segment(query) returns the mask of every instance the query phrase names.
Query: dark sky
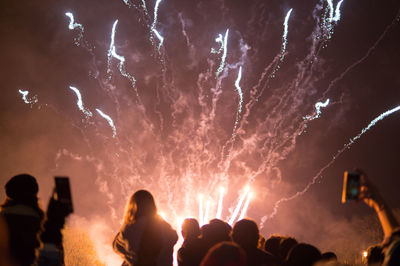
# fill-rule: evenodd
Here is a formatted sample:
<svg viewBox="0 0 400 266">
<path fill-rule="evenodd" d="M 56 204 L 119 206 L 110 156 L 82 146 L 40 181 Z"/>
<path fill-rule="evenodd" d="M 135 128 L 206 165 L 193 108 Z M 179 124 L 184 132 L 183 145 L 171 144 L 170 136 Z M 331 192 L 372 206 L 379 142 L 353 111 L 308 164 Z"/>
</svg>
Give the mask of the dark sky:
<svg viewBox="0 0 400 266">
<path fill-rule="evenodd" d="M 317 181 L 304 195 L 281 204 L 275 217 L 265 223 L 263 231 L 266 235 L 274 232 L 293 234 L 312 242 L 322 242 L 316 235 L 329 229 L 336 222 L 345 227 L 354 217 L 371 214 L 371 210 L 361 204 L 342 205 L 340 201 L 343 171 L 359 167 L 365 170 L 392 207 L 400 208 L 398 167 L 400 143 L 400 113 L 394 113 L 375 125 L 319 175 L 316 174 L 327 165 L 338 151 L 381 113 L 400 105 L 400 26 L 397 18 L 400 2 L 371 0 L 360 1 L 344 0 L 341 7 L 341 20 L 330 22 L 328 1 L 210 1 L 164 0 L 160 2 L 157 20 L 153 27 L 165 38 L 158 51 L 159 40 L 152 30 L 155 1 L 146 1 L 146 12 L 140 0 L 122 1 L 17 1 L 3 0 L 0 5 L 1 63 L 0 131 L 1 137 L 0 186 L 16 173 L 27 172 L 37 177 L 40 185 L 40 196 L 45 207 L 53 185 L 52 177 L 57 174 L 71 176 L 76 215 L 89 220 L 100 215 L 116 230 L 127 197 L 139 187 L 153 191 L 161 209 L 172 217 L 198 214 L 198 194 L 202 193 L 213 202 L 211 212 L 215 211 L 220 186 L 226 187 L 223 217 L 228 217 L 246 185 L 250 184 L 255 195 L 247 214 L 259 222 L 263 216 L 271 214 L 276 201 L 302 190 L 317 175 Z M 223 37 L 228 28 L 226 62 L 217 74 L 224 52 L 211 53 L 211 49 L 218 50 L 222 45 L 215 41 L 219 34 Z M 116 19 L 115 52 L 126 59 L 121 67 L 117 58 L 108 56 L 111 39 L 111 30 Z M 329 99 L 330 103 L 318 119 L 307 121 L 303 117 L 315 115 L 315 103 Z M 285 15 L 293 8 L 288 24 L 286 52 L 282 52 Z M 87 116 L 77 107 L 77 96 L 70 86 L 79 88 Z M 235 84 L 241 66 L 243 75 L 238 84 L 243 92 L 243 110 L 239 112 L 240 93 Z M 66 12 L 72 12 L 76 22 L 84 26 L 70 30 Z M 19 91 L 29 91 L 28 100 L 36 96 L 37 102 L 25 104 Z M 111 118 L 116 128 L 115 138 L 110 123 L 95 110 L 100 109 Z M 343 232 L 353 232 L 349 225 Z"/>
</svg>

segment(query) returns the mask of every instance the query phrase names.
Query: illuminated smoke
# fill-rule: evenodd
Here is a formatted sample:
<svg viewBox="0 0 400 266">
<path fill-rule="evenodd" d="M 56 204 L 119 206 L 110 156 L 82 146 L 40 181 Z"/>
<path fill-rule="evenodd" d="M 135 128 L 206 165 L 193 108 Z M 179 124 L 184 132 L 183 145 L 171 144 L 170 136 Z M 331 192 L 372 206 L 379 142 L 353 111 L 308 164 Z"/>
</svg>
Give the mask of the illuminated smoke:
<svg viewBox="0 0 400 266">
<path fill-rule="evenodd" d="M 302 119 L 306 120 L 311 121 L 320 117 L 322 112 L 321 109 L 321 108 L 325 108 L 329 105 L 330 99 L 328 99 L 324 102 L 317 102 L 315 105 L 315 114 L 311 116 L 306 116 Z"/>
<path fill-rule="evenodd" d="M 354 137 L 350 139 L 348 143 L 344 144 L 343 148 L 337 151 L 337 152 L 329 162 L 322 168 L 319 171 L 312 179 L 312 181 L 307 184 L 303 190 L 297 192 L 293 195 L 289 197 L 282 198 L 275 203 L 273 209 L 272 213 L 261 218 L 261 227 L 268 220 L 272 218 L 277 214 L 278 210 L 281 203 L 293 200 L 307 192 L 310 188 L 313 185 L 320 179 L 323 172 L 332 165 L 335 161 L 345 150 L 350 149 L 353 144 L 365 133 L 378 123 L 380 121 L 390 115 L 400 110 L 400 105 L 383 113 L 378 116 L 369 123 L 367 127 L 363 128 L 359 134 Z"/>
<path fill-rule="evenodd" d="M 32 97 L 28 98 L 29 91 L 19 90 L 19 92 L 22 96 L 22 100 L 27 104 L 28 104 L 32 107 L 34 104 L 38 102 L 37 94 Z"/>
<path fill-rule="evenodd" d="M 100 109 L 96 109 L 97 112 L 104 118 L 105 118 L 112 129 L 113 133 L 113 136 L 112 136 L 114 139 L 117 133 L 116 128 L 113 121 L 110 116 L 109 116 L 101 111 Z"/>
<path fill-rule="evenodd" d="M 208 223 L 210 210 L 210 200 L 208 199 L 206 203 L 206 207 L 204 216 L 203 221 L 203 223 Z"/>
<path fill-rule="evenodd" d="M 282 38 L 282 43 L 281 56 L 280 60 L 283 61 L 284 59 L 285 54 L 286 50 L 287 43 L 288 27 L 288 22 L 290 17 L 293 10 L 293 8 L 289 10 L 285 18 L 284 23 L 284 30 Z"/>
<path fill-rule="evenodd" d="M 231 226 L 233 224 L 237 217 L 245 199 L 250 189 L 247 185 L 242 195 L 231 217 L 228 222 Z"/>
<path fill-rule="evenodd" d="M 92 114 L 89 110 L 84 107 L 81 94 L 79 90 L 75 87 L 71 86 L 69 86 L 70 89 L 75 92 L 75 93 L 77 97 L 77 105 L 79 109 L 80 110 L 85 114 L 86 118 L 91 117 L 92 115 Z"/>
<path fill-rule="evenodd" d="M 79 29 L 79 32 L 78 37 L 75 38 L 75 43 L 78 47 L 81 43 L 81 41 L 83 37 L 84 27 L 80 24 L 75 22 L 73 14 L 69 12 L 67 12 L 64 14 L 70 18 L 70 22 L 68 26 L 69 29 L 72 30 Z"/>
</svg>

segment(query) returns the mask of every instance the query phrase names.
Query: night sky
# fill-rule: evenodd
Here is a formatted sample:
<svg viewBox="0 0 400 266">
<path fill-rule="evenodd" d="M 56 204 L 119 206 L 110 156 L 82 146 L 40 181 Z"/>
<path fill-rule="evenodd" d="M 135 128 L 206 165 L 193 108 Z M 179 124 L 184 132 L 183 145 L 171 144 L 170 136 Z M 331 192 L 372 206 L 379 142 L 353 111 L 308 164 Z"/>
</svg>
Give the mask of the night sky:
<svg viewBox="0 0 400 266">
<path fill-rule="evenodd" d="M 315 183 L 304 194 L 280 205 L 275 216 L 263 223 L 263 234 L 280 233 L 294 235 L 301 240 L 340 252 L 341 241 L 331 243 L 323 239 L 341 239 L 347 235 L 357 235 L 351 222 L 357 217 L 374 214 L 364 204 L 351 203 L 344 205 L 340 204 L 343 172 L 358 167 L 364 169 L 392 207 L 400 208 L 399 188 L 400 112 L 395 112 L 378 123 L 331 161 L 338 151 L 379 115 L 400 105 L 400 23 L 399 18 L 400 2 L 395 0 L 342 1 L 339 21 L 330 20 L 329 1 L 251 1 L 237 0 L 203 1 L 161 0 L 154 24 L 154 1 L 117 1 L 17 1 L 3 0 L 0 5 L 1 63 L 0 131 L 1 137 L 0 186 L 15 174 L 26 172 L 36 176 L 39 182 L 42 205 L 46 207 L 53 185 L 53 175 L 70 175 L 76 212 L 71 219 L 71 224 L 89 224 L 100 219 L 110 228 L 105 234 L 112 235 L 118 228 L 126 199 L 137 189 L 145 188 L 154 193 L 159 207 L 174 224 L 173 217 L 198 216 L 198 193 L 211 202 L 210 219 L 216 211 L 220 186 L 225 188 L 223 218 L 229 218 L 247 184 L 254 194 L 246 215 L 259 222 L 271 215 L 276 202 L 283 197 L 289 197 L 302 190 L 315 178 Z M 316 119 L 315 103 L 328 100 L 329 104 Z M 285 18 L 292 7 L 288 20 L 287 46 L 283 35 Z M 83 110 L 79 110 L 77 94 L 69 87 L 74 87 L 81 92 Z M 371 243 L 360 236 L 352 239 L 364 246 Z M 114 54 L 111 46 L 111 31 L 115 23 Z M 72 12 L 76 24 L 69 28 L 70 19 L 65 12 Z M 115 127 L 115 136 L 110 121 L 97 110 L 108 116 Z M 22 94 L 26 90 L 28 94 L 25 103 Z M 155 31 L 164 38 L 162 44 Z M 0 200 L 5 200 L 2 190 Z"/>
</svg>

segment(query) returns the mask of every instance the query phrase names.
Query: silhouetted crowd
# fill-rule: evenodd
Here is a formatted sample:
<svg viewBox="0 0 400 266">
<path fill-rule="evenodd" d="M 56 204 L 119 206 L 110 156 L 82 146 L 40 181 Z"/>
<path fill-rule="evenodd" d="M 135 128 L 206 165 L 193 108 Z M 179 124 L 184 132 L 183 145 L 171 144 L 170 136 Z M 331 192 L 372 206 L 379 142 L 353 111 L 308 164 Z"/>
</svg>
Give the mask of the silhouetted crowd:
<svg viewBox="0 0 400 266">
<path fill-rule="evenodd" d="M 239 220 L 232 226 L 222 220 L 214 219 L 200 227 L 196 219 L 188 218 L 183 221 L 181 231 L 184 241 L 177 253 L 177 265 L 182 266 L 192 266 L 196 265 L 207 266 L 306 266 L 343 265 L 333 252 L 322 253 L 316 246 L 299 242 L 292 237 L 273 235 L 266 239 L 261 236 L 258 226 L 253 220 L 247 219 Z M 61 231 L 71 210 L 57 195 L 57 190 L 53 193 L 46 212 L 39 207 L 37 195 L 39 187 L 35 177 L 25 174 L 12 177 L 5 185 L 6 199 L 0 210 L 0 265 L 11 266 L 26 266 L 30 265 L 47 266 L 57 266 L 64 265 L 63 238 Z M 178 238 L 177 232 L 162 218 L 158 215 L 155 201 L 151 193 L 145 190 L 139 190 L 134 193 L 127 202 L 121 228 L 116 235 L 112 244 L 115 252 L 123 258 L 123 266 L 157 266 L 162 265 L 169 266 L 173 265 L 173 251 Z M 400 232 L 397 222 L 390 209 L 376 190 L 364 175 L 360 199 L 376 210 L 385 235 L 384 241 L 380 244 L 369 248 L 365 265 L 400 266 Z"/>
</svg>

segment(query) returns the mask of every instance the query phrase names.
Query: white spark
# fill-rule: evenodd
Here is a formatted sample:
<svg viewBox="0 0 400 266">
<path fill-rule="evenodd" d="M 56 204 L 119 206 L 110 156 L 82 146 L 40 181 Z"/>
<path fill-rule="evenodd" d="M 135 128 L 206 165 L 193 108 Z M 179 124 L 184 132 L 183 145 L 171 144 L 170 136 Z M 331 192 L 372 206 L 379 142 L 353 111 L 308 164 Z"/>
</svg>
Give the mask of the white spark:
<svg viewBox="0 0 400 266">
<path fill-rule="evenodd" d="M 337 5 L 335 10 L 334 11 L 334 6 L 332 0 L 327 0 L 327 1 L 329 8 L 329 22 L 336 21 L 334 22 L 338 22 L 340 19 L 341 14 L 340 13 L 340 8 L 344 0 L 341 0 Z M 335 17 L 334 15 L 335 13 Z"/>
<path fill-rule="evenodd" d="M 116 58 L 119 62 L 118 67 L 120 71 L 121 75 L 127 78 L 131 81 L 132 86 L 134 89 L 136 93 L 137 97 L 139 97 L 139 95 L 137 89 L 135 85 L 136 83 L 136 79 L 130 74 L 125 71 L 124 67 L 125 57 L 117 54 L 116 50 L 115 41 L 116 25 L 117 27 L 118 20 L 114 20 L 116 21 L 113 24 L 113 25 L 110 38 L 110 40 L 111 38 L 110 45 L 108 52 L 108 65 L 107 72 L 109 75 L 109 79 L 111 79 L 111 62 L 112 58 Z"/>
<path fill-rule="evenodd" d="M 242 111 L 243 97 L 243 93 L 241 87 L 240 88 L 240 83 L 242 75 L 242 66 L 240 66 L 237 78 L 235 82 L 235 86 L 237 90 L 239 97 L 239 104 L 238 113 L 240 114 Z"/>
<path fill-rule="evenodd" d="M 156 29 L 151 30 L 153 31 L 159 40 L 160 42 L 158 46 L 158 49 L 160 49 L 160 48 L 163 43 L 164 39 Z"/>
<path fill-rule="evenodd" d="M 114 139 L 117 133 L 116 128 L 113 121 L 110 116 L 109 116 L 101 111 L 100 109 L 96 109 L 97 112 L 104 118 L 105 118 L 112 129 L 113 131 L 113 136 L 112 136 Z"/>
<path fill-rule="evenodd" d="M 27 104 L 30 104 L 32 108 L 32 105 L 38 102 L 37 96 L 36 95 L 30 98 L 27 97 L 29 93 L 29 91 L 25 90 L 27 91 L 19 90 L 19 92 L 22 96 L 23 101 Z"/>
<path fill-rule="evenodd" d="M 311 116 L 309 115 L 304 117 L 303 119 L 306 120 L 310 121 L 316 119 L 320 117 L 322 112 L 321 109 L 321 108 L 325 108 L 329 105 L 330 101 L 329 97 L 325 102 L 318 102 L 315 104 L 315 108 L 316 110 L 315 115 Z"/>
<path fill-rule="evenodd" d="M 282 44 L 281 55 L 281 59 L 279 60 L 283 61 L 286 50 L 287 44 L 288 26 L 289 19 L 293 10 L 293 8 L 289 10 L 286 16 L 283 24 L 284 26 L 284 30 L 282 38 Z"/>
<path fill-rule="evenodd" d="M 229 31 L 229 29 L 227 29 L 223 41 L 222 39 L 222 35 L 220 34 L 218 38 L 217 37 L 216 42 L 221 42 L 221 47 L 223 47 L 223 54 L 221 58 L 221 62 L 219 67 L 216 73 L 217 76 L 223 71 L 227 54 L 227 43 Z"/>
<path fill-rule="evenodd" d="M 333 17 L 333 21 L 338 22 L 340 20 L 341 16 L 340 8 L 344 0 L 342 0 L 337 4 L 335 12 L 335 17 Z"/>
<path fill-rule="evenodd" d="M 69 86 L 70 89 L 74 91 L 77 97 L 77 105 L 80 110 L 87 116 L 85 117 L 91 117 L 92 115 L 92 113 L 84 107 L 81 94 L 79 90 L 75 87 L 71 86 Z"/>
<path fill-rule="evenodd" d="M 70 21 L 68 27 L 71 30 L 75 30 L 77 27 L 79 30 L 79 34 L 77 38 L 75 38 L 75 43 L 78 47 L 80 44 L 80 42 L 83 37 L 84 28 L 83 25 L 75 22 L 73 14 L 71 12 L 67 12 L 64 14 L 70 18 Z"/>
</svg>

